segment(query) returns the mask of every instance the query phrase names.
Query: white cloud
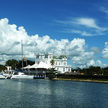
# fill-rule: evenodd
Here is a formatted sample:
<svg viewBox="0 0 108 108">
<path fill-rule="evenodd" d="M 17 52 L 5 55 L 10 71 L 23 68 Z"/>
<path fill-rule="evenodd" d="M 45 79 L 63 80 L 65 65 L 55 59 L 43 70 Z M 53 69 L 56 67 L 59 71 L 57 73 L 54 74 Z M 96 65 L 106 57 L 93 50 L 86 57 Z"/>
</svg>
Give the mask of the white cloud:
<svg viewBox="0 0 108 108">
<path fill-rule="evenodd" d="M 75 24 L 83 26 L 90 28 L 102 30 L 103 28 L 103 30 L 106 28 L 100 27 L 101 26 L 97 25 L 96 20 L 92 18 L 80 17 L 78 18 L 74 18 L 62 21 L 58 20 L 56 20 L 57 23 L 61 23 L 67 25 L 73 25 L 73 24 L 77 25 Z"/>
<path fill-rule="evenodd" d="M 105 47 L 102 52 L 103 56 L 103 58 L 108 58 L 108 42 L 106 42 L 105 45 Z"/>
<path fill-rule="evenodd" d="M 77 18 L 71 18 L 63 21 L 57 20 L 55 21 L 58 23 L 62 24 L 66 26 L 65 29 L 67 26 L 67 30 L 66 28 L 63 32 L 69 33 L 73 33 L 80 34 L 82 36 L 97 36 L 105 34 L 105 33 L 108 29 L 107 27 L 102 27 L 98 25 L 96 20 L 92 18 L 83 17 L 79 17 Z"/>
<path fill-rule="evenodd" d="M 7 18 L 5 18 L 0 20 L 0 54 L 3 54 L 0 57 L 0 63 L 9 59 L 13 59 L 11 58 L 17 59 L 21 59 L 21 40 L 23 40 L 24 55 L 28 58 L 36 59 L 35 58 L 35 54 L 33 53 L 46 52 L 46 53 L 49 52 L 49 53 L 54 52 L 54 54 L 58 55 L 65 54 L 69 57 L 71 58 L 73 64 L 77 65 L 78 66 L 83 65 L 87 65 L 88 63 L 93 64 L 91 60 L 93 60 L 94 53 L 92 51 L 88 52 L 86 43 L 84 39 L 76 38 L 70 41 L 67 39 L 55 40 L 57 39 L 51 39 L 50 36 L 46 35 L 41 37 L 38 35 L 29 36 L 24 28 L 25 27 L 17 27 L 17 25 L 13 24 L 9 24 L 9 22 Z"/>
<path fill-rule="evenodd" d="M 85 31 L 77 30 L 72 30 L 71 33 L 79 34 L 83 36 L 94 36 L 94 34 L 89 33 Z M 69 30 L 69 32 L 70 32 L 70 31 Z"/>
<path fill-rule="evenodd" d="M 95 66 L 106 67 L 108 66 L 107 64 L 102 63 L 102 61 L 100 60 L 96 60 L 95 62 Z"/>
<path fill-rule="evenodd" d="M 91 48 L 91 52 L 92 51 L 97 54 L 100 52 L 100 48 L 94 46 L 94 47 Z"/>
<path fill-rule="evenodd" d="M 95 61 L 93 59 L 91 60 L 90 61 L 87 65 L 90 66 L 94 66 L 95 65 Z"/>
<path fill-rule="evenodd" d="M 95 20 L 91 18 L 79 18 L 75 19 L 75 22 L 73 23 L 81 25 L 92 28 L 99 29 L 101 28 L 97 25 Z"/>
<path fill-rule="evenodd" d="M 103 63 L 99 60 L 98 60 L 95 62 L 99 65 L 101 65 Z"/>
<path fill-rule="evenodd" d="M 106 67 L 107 65 L 108 64 L 103 64 L 101 60 L 96 60 L 96 61 L 92 59 L 91 59 L 89 63 L 87 63 L 88 68 L 89 66 L 93 66 Z"/>
<path fill-rule="evenodd" d="M 72 58 L 72 62 L 77 65 L 79 66 L 83 66 L 87 67 L 91 65 L 91 61 L 93 58 L 93 53 L 91 52 L 84 52 L 86 51 L 82 52 L 80 54 L 80 51 L 78 56 L 73 56 Z"/>
</svg>

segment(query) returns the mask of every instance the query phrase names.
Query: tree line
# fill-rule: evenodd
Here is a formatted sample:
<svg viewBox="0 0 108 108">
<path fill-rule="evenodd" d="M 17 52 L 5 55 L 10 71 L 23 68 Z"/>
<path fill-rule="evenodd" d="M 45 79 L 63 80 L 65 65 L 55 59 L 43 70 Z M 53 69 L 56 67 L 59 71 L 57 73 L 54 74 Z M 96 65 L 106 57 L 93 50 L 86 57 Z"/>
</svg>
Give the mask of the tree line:
<svg viewBox="0 0 108 108">
<path fill-rule="evenodd" d="M 6 69 L 6 66 L 12 66 L 10 67 L 14 70 L 15 69 L 21 69 L 22 67 L 22 60 L 18 60 L 12 59 L 11 60 L 7 60 L 5 64 L 6 65 L 0 65 L 0 72 Z M 29 60 L 23 60 L 23 67 L 27 66 L 28 65 L 32 65 L 36 62 Z"/>
<path fill-rule="evenodd" d="M 73 71 L 75 71 L 80 74 L 83 75 L 88 75 L 92 76 L 96 75 L 100 76 L 98 75 L 103 75 L 108 76 L 108 67 L 104 67 L 103 69 L 103 67 L 95 66 L 89 66 L 91 67 L 80 69 L 82 68 L 73 69 Z"/>
<path fill-rule="evenodd" d="M 108 76 L 108 67 L 104 67 L 104 68 L 97 66 L 89 66 L 91 67 L 80 69 L 82 68 L 72 69 L 72 72 L 71 73 L 75 72 L 74 71 L 81 75 L 91 75 L 92 76 L 97 75 L 101 75 Z M 7 60 L 5 64 L 6 65 L 0 65 L 0 73 L 1 71 L 6 69 L 6 66 L 11 66 L 13 70 L 16 69 L 21 69 L 22 67 L 22 60 L 18 60 L 12 59 L 11 60 Z M 32 65 L 36 62 L 29 60 L 23 60 L 23 67 L 24 67 L 28 65 Z M 52 66 L 54 64 L 54 60 L 52 60 L 51 63 Z"/>
</svg>

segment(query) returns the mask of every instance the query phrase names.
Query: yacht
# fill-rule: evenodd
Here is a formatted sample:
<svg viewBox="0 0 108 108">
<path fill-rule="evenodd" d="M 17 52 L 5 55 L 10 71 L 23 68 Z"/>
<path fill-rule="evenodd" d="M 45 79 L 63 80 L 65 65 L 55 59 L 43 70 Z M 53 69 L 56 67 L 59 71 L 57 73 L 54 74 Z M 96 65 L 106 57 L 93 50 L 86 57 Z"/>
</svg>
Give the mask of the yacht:
<svg viewBox="0 0 108 108">
<path fill-rule="evenodd" d="M 29 75 L 25 75 L 25 74 L 21 72 L 16 72 L 18 73 L 13 73 L 11 79 L 33 79 L 34 77 L 35 76 Z"/>
</svg>

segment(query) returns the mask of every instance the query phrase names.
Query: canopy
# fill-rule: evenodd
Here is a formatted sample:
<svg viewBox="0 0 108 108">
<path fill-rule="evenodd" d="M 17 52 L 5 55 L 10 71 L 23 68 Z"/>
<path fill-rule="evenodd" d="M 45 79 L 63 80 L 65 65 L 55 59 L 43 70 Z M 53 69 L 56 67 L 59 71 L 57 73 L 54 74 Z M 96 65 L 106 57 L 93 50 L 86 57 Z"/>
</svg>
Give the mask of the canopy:
<svg viewBox="0 0 108 108">
<path fill-rule="evenodd" d="M 47 69 L 52 68 L 51 64 L 47 64 L 47 63 L 41 61 L 40 63 L 39 61 L 39 64 L 36 63 L 30 66 L 31 65 L 29 65 L 23 68 L 25 69 L 29 69 L 33 68 L 37 69 L 38 68 L 42 68 Z"/>
<path fill-rule="evenodd" d="M 37 68 L 37 65 L 39 64 L 36 63 L 32 65 L 28 68 Z"/>
<path fill-rule="evenodd" d="M 24 69 L 28 69 L 32 66 L 29 65 L 25 67 L 22 68 Z"/>
<path fill-rule="evenodd" d="M 51 65 L 41 61 L 37 66 L 37 68 L 44 68 L 45 69 L 52 68 L 52 66 Z"/>
</svg>

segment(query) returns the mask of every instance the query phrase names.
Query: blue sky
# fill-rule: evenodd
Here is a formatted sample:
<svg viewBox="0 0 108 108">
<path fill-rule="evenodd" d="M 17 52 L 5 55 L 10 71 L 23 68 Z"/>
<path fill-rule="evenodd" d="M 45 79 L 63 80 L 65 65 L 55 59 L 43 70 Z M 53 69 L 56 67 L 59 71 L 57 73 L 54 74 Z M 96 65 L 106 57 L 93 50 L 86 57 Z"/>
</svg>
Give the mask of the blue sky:
<svg viewBox="0 0 108 108">
<path fill-rule="evenodd" d="M 105 46 L 105 42 L 108 42 L 108 1 L 106 0 L 0 0 L 0 19 L 6 18 L 9 20 L 9 24 L 14 24 L 18 26 L 16 27 L 22 26 L 24 27 L 29 36 L 37 34 L 41 37 L 45 35 L 47 35 L 52 39 L 60 40 L 63 39 L 74 40 L 72 39 L 77 38 L 84 39 L 86 43 L 87 49 L 87 51 L 91 51 L 93 48 L 97 50 L 99 50 L 99 52 L 94 54 L 95 55 L 94 59 L 98 59 L 102 61 L 103 63 L 108 64 L 108 61 L 107 56 L 103 59 L 102 57 L 105 56 L 101 53 L 105 48 L 107 49 Z M 106 56 L 107 55 L 106 53 L 105 51 Z"/>
<path fill-rule="evenodd" d="M 45 35 L 46 34 L 51 36 L 52 38 L 61 39 L 61 37 L 65 38 L 83 37 L 81 36 L 74 33 L 71 33 L 65 32 L 65 30 L 70 29 L 75 29 L 75 25 L 74 27 L 71 25 L 66 25 L 57 23 L 57 20 L 61 21 L 65 21 L 74 18 L 81 18 L 79 17 L 86 18 L 92 18 L 96 20 L 97 24 L 99 24 L 99 26 L 106 27 L 108 26 L 107 21 L 107 15 L 103 12 L 101 12 L 100 8 L 107 4 L 107 0 L 106 2 L 103 0 L 103 2 L 98 0 L 82 0 L 84 1 L 78 0 L 53 0 L 55 1 L 47 0 L 1 0 L 0 7 L 0 18 L 8 18 L 10 22 L 11 23 L 13 24 L 14 23 L 19 26 L 21 26 L 23 25 L 26 30 L 27 30 L 28 34 L 35 34 L 37 33 L 41 35 Z M 95 41 L 94 37 L 89 37 L 89 40 L 93 40 Z M 102 40 L 105 41 L 106 39 L 102 37 L 103 38 Z M 101 42 L 101 40 L 99 37 L 98 38 Z M 82 38 L 85 38 L 86 40 L 86 36 Z M 88 41 L 88 36 L 87 39 Z M 107 9 L 107 6 L 106 7 Z"/>
</svg>

